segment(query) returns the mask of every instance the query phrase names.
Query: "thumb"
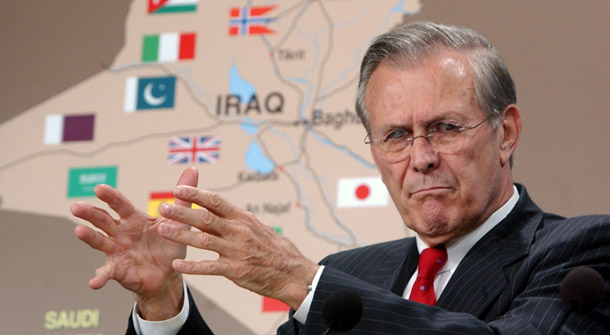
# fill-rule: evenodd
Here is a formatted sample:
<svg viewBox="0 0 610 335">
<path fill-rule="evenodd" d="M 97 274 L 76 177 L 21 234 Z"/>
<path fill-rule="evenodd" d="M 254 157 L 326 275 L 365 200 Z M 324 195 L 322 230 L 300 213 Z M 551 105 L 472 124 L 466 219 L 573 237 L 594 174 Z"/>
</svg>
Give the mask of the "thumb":
<svg viewBox="0 0 610 335">
<path fill-rule="evenodd" d="M 183 171 L 181 175 L 178 180 L 176 185 L 183 185 L 197 187 L 198 181 L 198 170 L 194 167 L 189 167 Z M 179 199 L 175 199 L 175 204 L 186 207 L 191 207 L 191 203 Z"/>
</svg>

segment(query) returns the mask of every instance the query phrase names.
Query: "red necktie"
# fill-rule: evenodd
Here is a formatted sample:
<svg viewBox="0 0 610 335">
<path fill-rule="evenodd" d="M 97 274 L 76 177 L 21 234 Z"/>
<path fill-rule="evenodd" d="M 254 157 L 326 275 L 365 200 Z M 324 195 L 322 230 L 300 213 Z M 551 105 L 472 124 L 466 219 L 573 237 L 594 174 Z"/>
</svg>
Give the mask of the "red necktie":
<svg viewBox="0 0 610 335">
<path fill-rule="evenodd" d="M 412 289 L 409 299 L 418 302 L 429 305 L 436 305 L 436 296 L 434 290 L 434 280 L 437 273 L 444 265 L 447 260 L 447 252 L 443 245 L 438 246 L 433 248 L 427 248 L 422 251 L 419 258 L 418 272 L 418 276 Z"/>
</svg>

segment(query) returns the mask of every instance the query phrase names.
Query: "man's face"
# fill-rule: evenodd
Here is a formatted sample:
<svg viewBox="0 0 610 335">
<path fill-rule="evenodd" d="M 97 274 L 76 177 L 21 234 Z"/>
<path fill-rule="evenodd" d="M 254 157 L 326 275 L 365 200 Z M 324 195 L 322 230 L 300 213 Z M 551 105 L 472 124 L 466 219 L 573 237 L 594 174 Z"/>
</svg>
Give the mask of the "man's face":
<svg viewBox="0 0 610 335">
<path fill-rule="evenodd" d="M 389 160 L 376 142 L 371 145 L 371 152 L 388 190 L 406 225 L 429 244 L 434 245 L 448 241 L 469 232 L 481 224 L 507 200 L 507 187 L 511 187 L 510 170 L 500 157 L 502 132 L 494 129 L 489 119 L 477 128 L 463 132 L 457 136 L 466 143 L 461 149 L 450 154 L 437 152 L 424 137 L 413 141 L 410 154 L 397 162 Z M 426 61 L 416 68 L 400 69 L 381 63 L 370 78 L 365 95 L 366 106 L 370 116 L 371 138 L 375 139 L 382 138 L 394 129 L 400 128 L 409 132 L 412 136 L 425 135 L 429 126 L 438 120 L 454 120 L 465 126 L 472 126 L 484 120 L 485 116 L 475 102 L 473 69 L 463 54 L 455 52 L 444 52 Z"/>
</svg>

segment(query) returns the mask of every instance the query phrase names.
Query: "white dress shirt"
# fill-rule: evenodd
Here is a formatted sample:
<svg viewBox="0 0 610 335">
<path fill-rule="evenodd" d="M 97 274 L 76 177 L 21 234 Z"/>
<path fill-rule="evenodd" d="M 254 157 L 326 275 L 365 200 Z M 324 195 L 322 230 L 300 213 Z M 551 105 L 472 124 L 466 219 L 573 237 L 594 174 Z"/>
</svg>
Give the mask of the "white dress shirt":
<svg viewBox="0 0 610 335">
<path fill-rule="evenodd" d="M 148 321 L 141 318 L 136 312 L 136 307 L 135 303 L 132 313 L 132 319 L 137 335 L 173 335 L 177 334 L 187 320 L 190 310 L 189 300 L 185 283 L 183 281 L 184 295 L 184 300 L 182 309 L 180 313 L 169 320 L 157 321 Z"/>
</svg>

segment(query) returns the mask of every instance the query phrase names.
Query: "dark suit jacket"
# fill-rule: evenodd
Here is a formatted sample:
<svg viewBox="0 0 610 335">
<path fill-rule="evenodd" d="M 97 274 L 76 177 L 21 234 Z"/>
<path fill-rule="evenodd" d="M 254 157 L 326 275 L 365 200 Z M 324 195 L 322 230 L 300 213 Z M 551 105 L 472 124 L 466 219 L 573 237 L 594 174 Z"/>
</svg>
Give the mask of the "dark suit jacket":
<svg viewBox="0 0 610 335">
<path fill-rule="evenodd" d="M 571 313 L 560 328 L 560 334 L 610 334 L 610 216 L 588 216 L 566 219 L 555 215 L 543 213 L 531 200 L 523 186 L 517 185 L 520 195 L 518 203 L 508 216 L 475 244 L 457 268 L 435 306 L 428 306 L 403 299 L 401 295 L 408 280 L 415 270 L 418 262 L 418 253 L 414 238 L 407 238 L 346 251 L 329 256 L 321 262 L 325 268 L 318 284 L 307 320 L 304 326 L 292 318 L 292 311 L 289 320 L 278 329 L 278 334 L 321 334 L 327 329 L 322 320 L 322 306 L 327 297 L 336 290 L 346 288 L 356 291 L 362 299 L 364 308 L 362 319 L 348 334 L 511 334 L 547 334 L 554 321 L 559 318 L 564 308 L 560 296 L 561 279 L 571 270 L 580 266 L 588 266 L 595 269 L 603 276 L 605 283 L 605 297 L 599 306 L 590 313 L 583 315 Z M 210 334 L 198 326 L 205 323 L 199 314 L 190 313 L 189 321 L 178 334 Z"/>
</svg>

